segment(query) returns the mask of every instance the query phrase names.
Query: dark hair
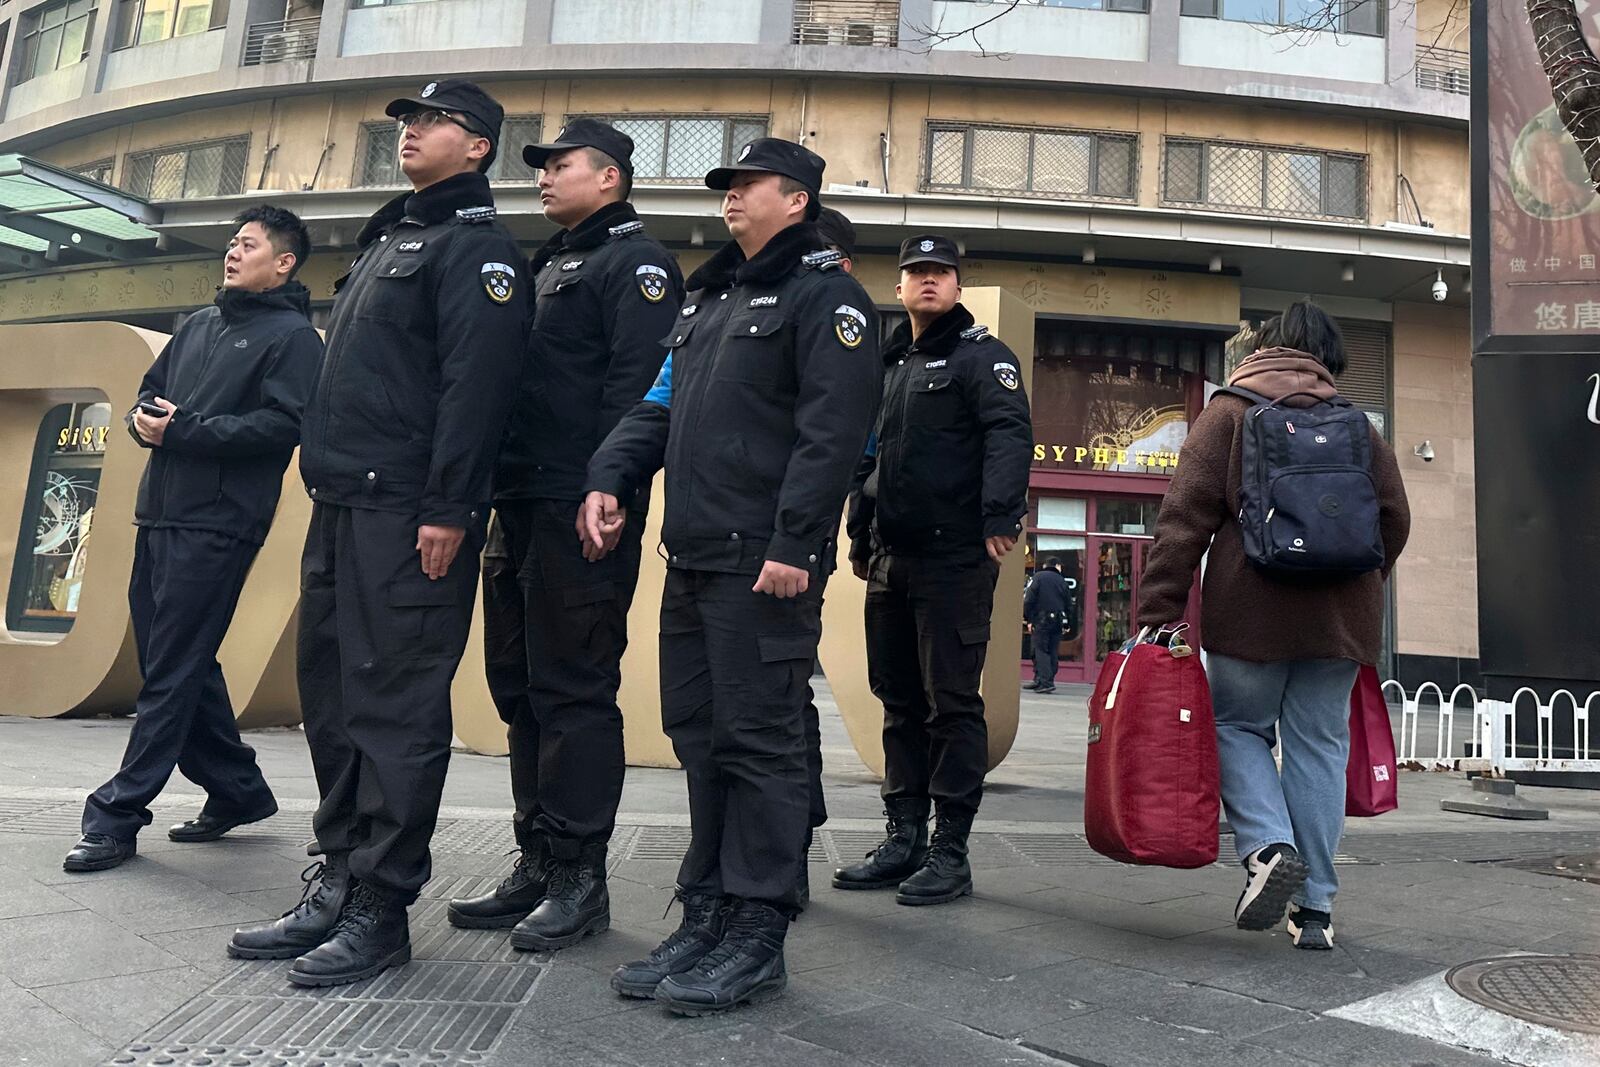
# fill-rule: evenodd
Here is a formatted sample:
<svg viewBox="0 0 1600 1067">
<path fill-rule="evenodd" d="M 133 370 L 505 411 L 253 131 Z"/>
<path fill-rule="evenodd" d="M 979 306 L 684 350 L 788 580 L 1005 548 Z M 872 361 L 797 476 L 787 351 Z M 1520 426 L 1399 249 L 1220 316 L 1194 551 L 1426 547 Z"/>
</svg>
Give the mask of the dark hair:
<svg viewBox="0 0 1600 1067">
<path fill-rule="evenodd" d="M 799 181 L 788 176 L 779 174 L 779 192 L 786 196 L 801 192 L 806 193 L 808 198 L 803 218 L 807 221 L 816 221 L 822 210 L 821 202 L 815 192 Z"/>
<path fill-rule="evenodd" d="M 856 231 L 849 219 L 836 209 L 829 207 L 822 207 L 815 224 L 824 240 L 848 257 L 853 259 L 855 255 L 856 239 Z"/>
<path fill-rule="evenodd" d="M 241 227 L 249 223 L 259 224 L 266 233 L 275 251 L 280 254 L 288 253 L 294 256 L 294 264 L 288 276 L 293 278 L 308 259 L 311 249 L 311 239 L 306 225 L 298 215 L 286 209 L 270 204 L 261 204 L 242 211 L 233 220 L 236 227 Z"/>
<path fill-rule="evenodd" d="M 1343 373 L 1347 362 L 1341 331 L 1335 320 L 1322 309 L 1310 301 L 1296 301 L 1288 306 L 1281 315 L 1273 317 L 1262 325 L 1257 338 L 1257 349 L 1286 348 L 1302 352 L 1317 358 L 1335 378 Z"/>
<path fill-rule="evenodd" d="M 589 146 L 585 146 L 585 150 L 591 163 L 595 170 L 601 171 L 608 167 L 614 167 L 618 170 L 619 178 L 617 189 L 620 194 L 619 200 L 628 200 L 631 196 L 633 181 L 631 174 L 613 157 L 602 150 Z"/>
<path fill-rule="evenodd" d="M 1057 557 L 1050 557 L 1045 562 L 1045 567 L 1048 569 L 1059 569 L 1061 565 L 1061 560 Z"/>
</svg>

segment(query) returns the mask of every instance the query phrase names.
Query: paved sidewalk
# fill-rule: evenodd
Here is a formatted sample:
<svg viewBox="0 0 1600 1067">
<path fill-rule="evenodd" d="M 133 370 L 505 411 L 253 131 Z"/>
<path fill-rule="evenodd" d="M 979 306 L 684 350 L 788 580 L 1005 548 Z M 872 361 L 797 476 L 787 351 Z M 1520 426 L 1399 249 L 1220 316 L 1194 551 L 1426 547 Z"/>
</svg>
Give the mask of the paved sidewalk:
<svg viewBox="0 0 1600 1067">
<path fill-rule="evenodd" d="M 1126 868 L 1093 855 L 1081 835 L 1084 692 L 1028 698 L 1014 754 L 993 776 L 973 844 L 977 896 L 943 908 L 903 909 L 886 893 L 838 893 L 826 887 L 830 870 L 870 848 L 880 830 L 876 786 L 855 756 L 823 692 L 826 784 L 833 817 L 810 856 L 814 903 L 789 933 L 790 991 L 776 1002 L 705 1020 L 674 1019 L 651 1003 L 617 999 L 605 982 L 616 962 L 647 952 L 678 921 L 663 912 L 687 834 L 682 778 L 677 772 L 630 769 L 612 861 L 613 930 L 553 957 L 513 952 L 500 932 L 457 932 L 444 923 L 444 899 L 490 886 L 510 868 L 505 761 L 457 754 L 437 835 L 435 877 L 411 917 L 416 959 L 409 967 L 341 990 L 297 991 L 283 980 L 288 963 L 238 963 L 221 951 L 233 926 L 275 916 L 298 900 L 315 791 L 301 732 L 282 729 L 251 734 L 283 812 L 216 844 L 176 846 L 163 829 L 198 810 L 200 795 L 181 779 L 168 789 L 137 859 L 109 873 L 65 875 L 59 861 L 75 839 L 83 795 L 113 770 L 127 736 L 125 720 L 0 721 L 0 1066 L 88 1067 L 105 1063 L 311 1067 L 429 1064 L 884 1064 L 1288 1064 L 1482 1064 L 1496 1061 L 1457 1046 L 1488 1045 L 1536 1067 L 1600 1062 L 1600 1041 L 1496 1016 L 1515 1046 L 1477 1036 L 1497 1028 L 1478 1022 L 1464 1032 L 1422 1018 L 1455 994 L 1434 988 L 1449 966 L 1512 953 L 1600 953 L 1600 886 L 1525 869 L 1557 855 L 1600 851 L 1600 794 L 1523 789 L 1552 810 L 1549 823 L 1513 824 L 1439 812 L 1438 798 L 1467 790 L 1460 775 L 1402 774 L 1402 811 L 1352 823 L 1343 850 L 1335 952 L 1294 952 L 1284 933 L 1242 934 L 1228 922 L 1241 877 L 1224 840 L 1224 863 L 1195 872 Z"/>
</svg>

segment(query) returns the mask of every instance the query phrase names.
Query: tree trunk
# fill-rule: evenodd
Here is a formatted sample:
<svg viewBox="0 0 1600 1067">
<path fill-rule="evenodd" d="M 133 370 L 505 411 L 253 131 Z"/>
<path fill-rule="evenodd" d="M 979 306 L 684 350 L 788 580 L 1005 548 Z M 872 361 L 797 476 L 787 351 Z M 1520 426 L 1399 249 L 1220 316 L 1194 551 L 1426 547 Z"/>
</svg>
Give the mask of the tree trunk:
<svg viewBox="0 0 1600 1067">
<path fill-rule="evenodd" d="M 1549 80 L 1559 117 L 1578 145 L 1595 188 L 1600 191 L 1600 64 L 1585 38 L 1573 0 L 1526 0 L 1531 29 L 1541 64 Z"/>
</svg>

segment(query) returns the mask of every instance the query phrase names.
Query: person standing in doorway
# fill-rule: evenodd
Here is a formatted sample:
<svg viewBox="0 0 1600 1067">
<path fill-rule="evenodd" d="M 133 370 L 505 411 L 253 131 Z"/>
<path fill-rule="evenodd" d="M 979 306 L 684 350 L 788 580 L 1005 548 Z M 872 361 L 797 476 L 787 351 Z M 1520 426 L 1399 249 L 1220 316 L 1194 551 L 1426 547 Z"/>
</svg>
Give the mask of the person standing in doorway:
<svg viewBox="0 0 1600 1067">
<path fill-rule="evenodd" d="M 1072 599 L 1071 590 L 1063 574 L 1059 558 L 1050 557 L 1034 575 L 1024 597 L 1024 617 L 1032 634 L 1034 677 L 1024 688 L 1042 693 L 1054 693 L 1059 663 L 1059 650 Z"/>
</svg>

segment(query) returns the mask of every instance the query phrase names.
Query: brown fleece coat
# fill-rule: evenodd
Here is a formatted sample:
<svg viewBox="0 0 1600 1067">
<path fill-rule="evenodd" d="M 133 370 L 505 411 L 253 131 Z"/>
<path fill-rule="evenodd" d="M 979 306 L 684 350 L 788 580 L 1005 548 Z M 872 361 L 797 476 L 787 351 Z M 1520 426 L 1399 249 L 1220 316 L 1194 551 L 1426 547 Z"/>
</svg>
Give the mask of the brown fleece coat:
<svg viewBox="0 0 1600 1067">
<path fill-rule="evenodd" d="M 1380 528 L 1387 560 L 1382 570 L 1353 578 L 1292 583 L 1269 577 L 1245 558 L 1238 521 L 1243 423 L 1251 403 L 1231 395 L 1215 396 L 1192 425 L 1159 513 L 1155 537 L 1140 580 L 1139 619 L 1152 625 L 1176 621 L 1184 614 L 1193 574 L 1209 547 L 1202 591 L 1202 644 L 1208 651 L 1256 662 L 1332 658 L 1375 664 L 1382 646 L 1383 583 L 1407 541 L 1410 523 L 1407 499 L 1393 450 L 1374 428 L 1372 432 L 1372 473 L 1380 504 Z M 1302 390 L 1314 395 L 1285 399 L 1288 406 L 1304 407 L 1337 393 L 1331 374 L 1316 358 L 1286 348 L 1258 352 L 1241 363 L 1228 382 L 1274 400 Z"/>
</svg>

